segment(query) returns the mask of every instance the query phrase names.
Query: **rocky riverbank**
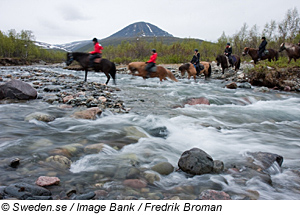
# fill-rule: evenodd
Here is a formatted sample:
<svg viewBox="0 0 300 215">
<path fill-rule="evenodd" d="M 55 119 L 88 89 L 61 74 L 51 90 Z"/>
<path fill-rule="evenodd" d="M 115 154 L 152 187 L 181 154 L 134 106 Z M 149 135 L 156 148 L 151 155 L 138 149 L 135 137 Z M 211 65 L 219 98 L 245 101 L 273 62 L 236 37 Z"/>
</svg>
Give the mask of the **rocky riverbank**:
<svg viewBox="0 0 300 215">
<path fill-rule="evenodd" d="M 20 80 L 33 86 L 36 90 L 38 94 L 37 98 L 52 105 L 56 105 L 62 108 L 90 108 L 97 107 L 102 110 L 106 109 L 116 113 L 123 113 L 129 111 L 124 108 L 123 101 L 119 100 L 116 94 L 120 89 L 116 87 L 94 82 L 88 82 L 86 83 L 78 77 L 71 74 L 62 74 L 47 70 L 48 69 L 36 69 L 33 67 L 7 67 L 1 72 L 0 79 L 0 85 L 13 79 Z M 5 100 L 1 100 L 1 103 L 8 103 L 14 101 L 7 99 Z M 62 65 L 51 65 L 47 68 L 60 67 Z"/>
</svg>

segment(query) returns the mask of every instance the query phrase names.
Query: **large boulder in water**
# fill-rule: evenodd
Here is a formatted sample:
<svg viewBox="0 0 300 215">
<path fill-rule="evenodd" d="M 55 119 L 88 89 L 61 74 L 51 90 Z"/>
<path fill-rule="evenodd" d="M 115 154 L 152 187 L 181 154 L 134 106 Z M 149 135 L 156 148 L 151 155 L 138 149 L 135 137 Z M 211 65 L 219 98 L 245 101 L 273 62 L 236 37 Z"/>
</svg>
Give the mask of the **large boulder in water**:
<svg viewBox="0 0 300 215">
<path fill-rule="evenodd" d="M 214 165 L 213 158 L 204 151 L 198 148 L 194 148 L 192 149 L 184 152 L 181 156 L 178 163 L 179 168 L 183 171 L 190 174 L 195 175 L 200 175 L 208 173 L 212 173 L 214 169 Z"/>
<path fill-rule="evenodd" d="M 12 197 L 14 197 L 22 200 L 31 199 L 43 200 L 52 199 L 50 191 L 42 187 L 36 185 L 32 185 L 24 183 L 15 183 L 17 184 L 12 184 L 8 186 L 4 189 L 4 193 L 9 196 Z"/>
<path fill-rule="evenodd" d="M 0 99 L 8 98 L 12 99 L 27 100 L 32 99 L 36 99 L 37 97 L 37 91 L 30 85 L 29 84 L 19 80 L 12 79 L 12 80 L 2 85 L 0 85 Z"/>
<path fill-rule="evenodd" d="M 259 171 L 267 171 L 268 173 L 268 169 L 275 163 L 277 163 L 280 168 L 283 162 L 283 157 L 277 154 L 270 153 L 266 152 L 249 152 L 245 154 L 248 158 L 248 160 L 251 164 L 252 162 L 252 168 L 256 169 Z"/>
</svg>

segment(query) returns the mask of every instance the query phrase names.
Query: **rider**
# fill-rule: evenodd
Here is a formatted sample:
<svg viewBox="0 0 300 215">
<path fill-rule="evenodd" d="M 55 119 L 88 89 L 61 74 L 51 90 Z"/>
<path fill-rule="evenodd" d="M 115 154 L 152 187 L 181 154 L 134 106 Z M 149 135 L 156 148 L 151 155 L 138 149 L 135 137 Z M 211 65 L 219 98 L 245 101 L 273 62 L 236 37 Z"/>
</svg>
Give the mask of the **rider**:
<svg viewBox="0 0 300 215">
<path fill-rule="evenodd" d="M 94 44 L 94 51 L 91 51 L 90 54 L 91 54 L 90 57 L 90 67 L 93 67 L 94 59 L 101 57 L 100 58 L 102 57 L 102 51 L 100 51 L 104 49 L 103 48 L 98 42 L 97 38 L 93 38 L 93 40 L 92 40 Z"/>
<path fill-rule="evenodd" d="M 228 57 L 229 61 L 230 64 L 233 65 L 232 56 L 231 57 L 232 51 L 232 47 L 231 47 L 229 42 L 228 44 L 227 42 L 226 47 L 224 51 L 224 55 L 226 55 Z"/>
<path fill-rule="evenodd" d="M 157 57 L 157 54 L 155 49 L 152 49 L 151 54 L 152 52 L 152 54 L 150 58 L 146 63 L 147 65 L 145 69 L 148 73 L 147 74 L 146 78 L 149 78 L 150 77 L 151 69 L 151 68 L 155 66 Z"/>
<path fill-rule="evenodd" d="M 194 66 L 197 72 L 197 75 L 199 75 L 200 71 L 200 64 L 199 66 L 200 60 L 200 52 L 199 54 L 198 49 L 194 49 L 194 55 L 191 61 L 191 62 Z"/>
<path fill-rule="evenodd" d="M 262 37 L 261 41 L 262 41 L 259 47 L 258 60 L 259 62 L 261 60 L 262 54 L 263 53 L 264 53 L 267 43 L 266 38 L 264 37 Z"/>
<path fill-rule="evenodd" d="M 298 43 L 298 46 L 300 46 L 300 40 Z"/>
</svg>

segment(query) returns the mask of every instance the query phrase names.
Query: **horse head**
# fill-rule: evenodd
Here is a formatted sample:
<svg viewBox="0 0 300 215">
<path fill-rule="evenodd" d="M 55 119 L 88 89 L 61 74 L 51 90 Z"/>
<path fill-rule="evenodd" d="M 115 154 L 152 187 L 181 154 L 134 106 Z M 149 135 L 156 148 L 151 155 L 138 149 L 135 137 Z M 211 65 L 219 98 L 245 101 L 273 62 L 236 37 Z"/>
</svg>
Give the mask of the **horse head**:
<svg viewBox="0 0 300 215">
<path fill-rule="evenodd" d="M 285 50 L 286 49 L 285 44 L 286 43 L 282 43 L 280 46 L 279 52 L 281 52 Z"/>
<path fill-rule="evenodd" d="M 72 53 L 67 53 L 67 57 L 66 64 L 68 67 L 73 61 L 74 60 L 73 55 Z"/>
<path fill-rule="evenodd" d="M 242 56 L 244 56 L 248 54 L 250 48 L 249 47 L 245 47 L 243 53 L 242 51 Z"/>
</svg>

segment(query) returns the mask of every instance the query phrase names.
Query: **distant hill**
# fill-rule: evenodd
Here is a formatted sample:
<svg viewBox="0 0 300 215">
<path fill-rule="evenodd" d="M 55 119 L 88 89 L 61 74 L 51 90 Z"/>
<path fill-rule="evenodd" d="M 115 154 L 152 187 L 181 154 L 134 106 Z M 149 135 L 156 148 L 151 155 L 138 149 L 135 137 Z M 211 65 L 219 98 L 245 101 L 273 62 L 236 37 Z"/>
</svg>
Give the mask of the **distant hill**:
<svg viewBox="0 0 300 215">
<path fill-rule="evenodd" d="M 139 22 L 128 25 L 128 26 L 113 34 L 107 38 L 106 39 L 119 38 L 123 38 L 142 37 L 173 37 L 173 35 L 163 30 L 156 26 L 149 23 L 143 22 Z"/>
<path fill-rule="evenodd" d="M 186 39 L 175 37 L 171 34 L 167 32 L 152 24 L 144 22 L 137 22 L 132 24 L 131 24 L 117 32 L 106 38 L 98 40 L 103 47 L 111 45 L 115 46 L 119 45 L 123 41 L 134 42 L 138 39 L 146 40 L 148 42 L 153 42 L 154 38 L 158 41 L 164 41 L 162 42 L 169 45 L 176 42 L 180 42 Z M 89 40 L 79 41 L 58 45 L 59 44 L 53 45 L 45 43 L 36 42 L 36 44 L 43 47 L 47 49 L 55 49 L 69 51 L 87 52 L 93 50 L 93 44 L 91 39 Z M 193 39 L 201 42 L 203 40 L 198 39 Z"/>
</svg>

